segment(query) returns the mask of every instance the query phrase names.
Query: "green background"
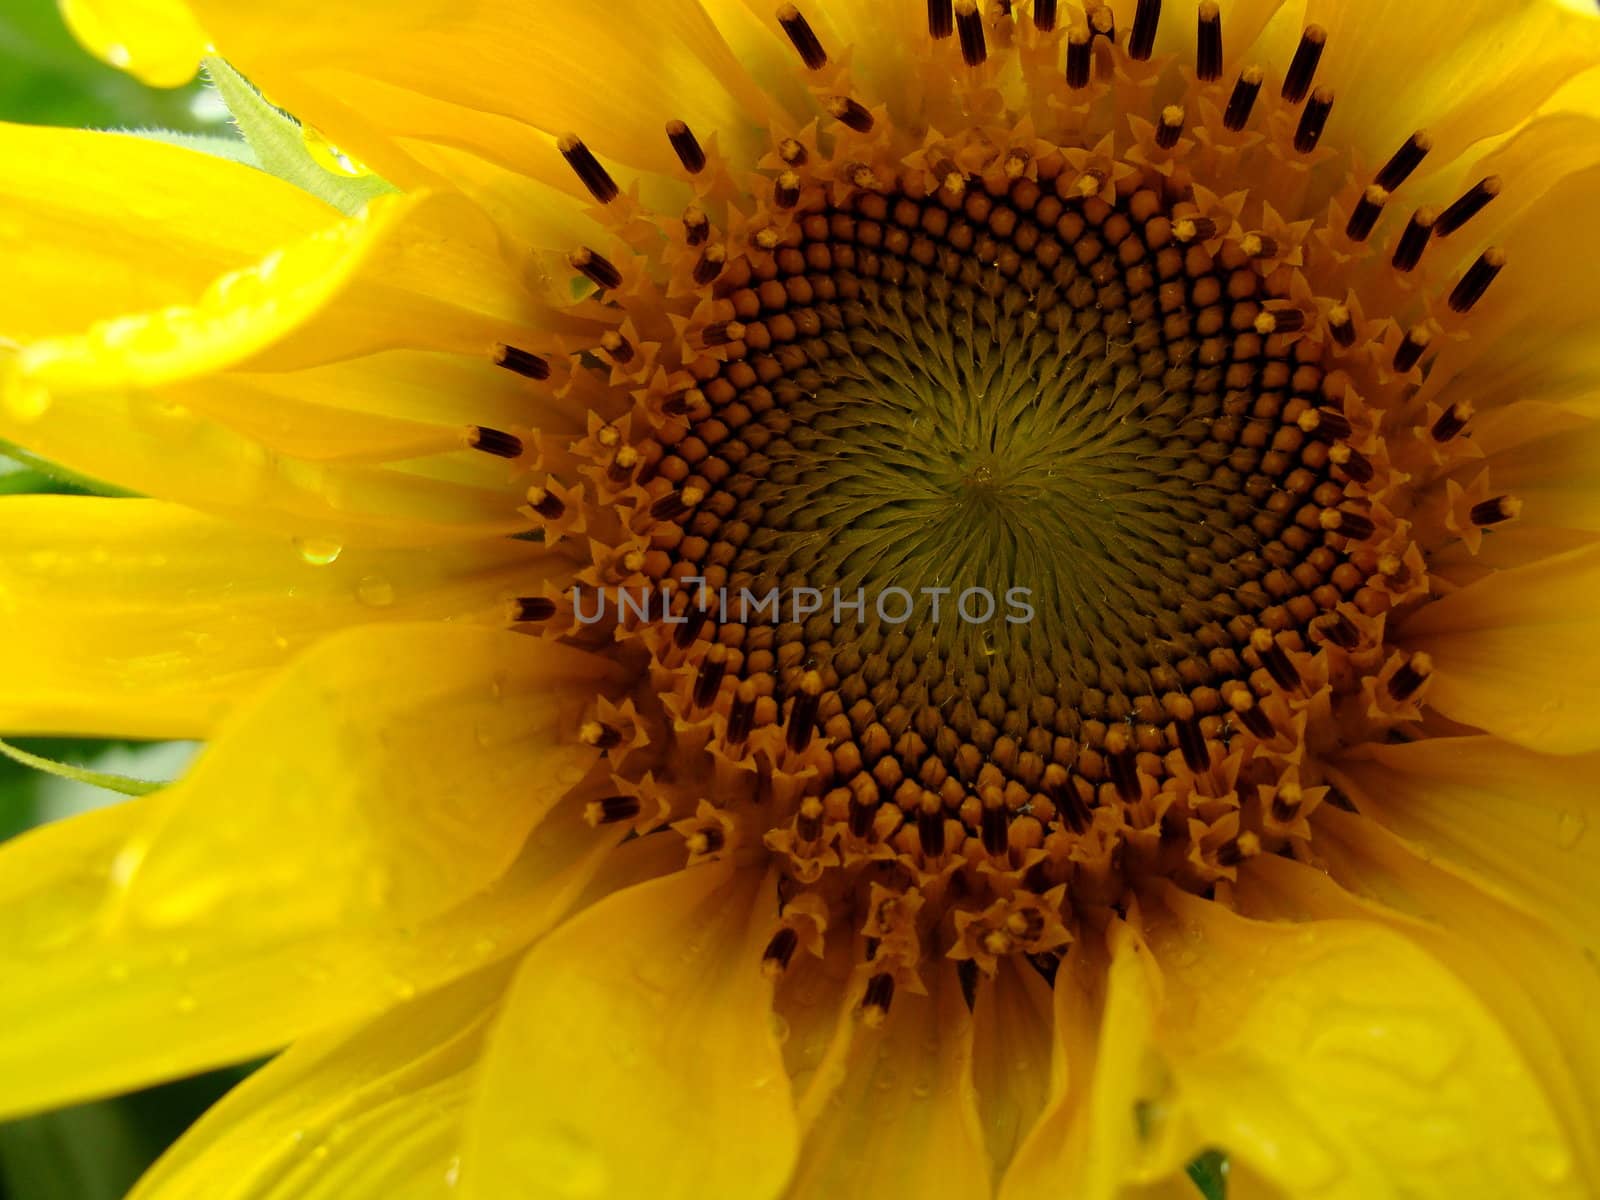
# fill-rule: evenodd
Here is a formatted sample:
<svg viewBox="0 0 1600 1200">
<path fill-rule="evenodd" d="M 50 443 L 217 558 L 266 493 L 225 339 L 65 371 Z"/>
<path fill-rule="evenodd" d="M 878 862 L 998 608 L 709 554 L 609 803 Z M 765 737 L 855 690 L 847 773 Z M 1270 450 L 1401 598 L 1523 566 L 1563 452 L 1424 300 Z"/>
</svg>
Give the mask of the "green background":
<svg viewBox="0 0 1600 1200">
<path fill-rule="evenodd" d="M 0 1125 L 0 1200 L 121 1200 L 142 1171 L 208 1106 L 248 1071 L 219 1072 L 120 1097 Z M 169 91 L 151 89 L 86 55 L 64 27 L 53 0 L 6 0 L 0 11 L 0 121 L 110 129 L 160 129 L 212 134 L 231 134 L 224 106 L 197 84 Z M 38 773 L 0 756 L 0 840 L 38 824 L 119 799 L 113 794 Z M 191 745 L 55 739 L 19 739 L 16 745 L 33 753 L 100 771 L 149 779 L 174 779 L 194 752 Z M 0 453 L 0 494 L 79 491 L 83 488 Z M 1204 1195 L 1216 1200 L 1223 1196 L 1225 1169 L 1219 1157 L 1207 1154 L 1190 1168 Z"/>
</svg>

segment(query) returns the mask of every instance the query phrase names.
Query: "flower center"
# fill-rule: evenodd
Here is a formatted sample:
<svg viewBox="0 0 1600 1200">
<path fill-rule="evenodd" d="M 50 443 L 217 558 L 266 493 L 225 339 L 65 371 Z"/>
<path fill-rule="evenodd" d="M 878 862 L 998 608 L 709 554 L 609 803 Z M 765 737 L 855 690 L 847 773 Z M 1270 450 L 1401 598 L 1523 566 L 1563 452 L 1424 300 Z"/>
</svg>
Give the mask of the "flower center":
<svg viewBox="0 0 1600 1200">
<path fill-rule="evenodd" d="M 500 359 L 589 405 L 588 433 L 544 452 L 549 478 L 529 495 L 553 545 L 582 529 L 591 546 L 582 586 L 640 589 L 661 602 L 591 623 L 576 596 L 522 600 L 517 616 L 650 664 L 627 699 L 600 702 L 584 733 L 609 756 L 591 818 L 679 829 L 694 860 L 770 855 L 784 874 L 784 910 L 767 956 L 777 969 L 839 925 L 866 936 L 865 1006 L 880 1013 L 933 952 L 991 969 L 1004 954 L 1052 955 L 1082 914 L 1158 877 L 1205 892 L 1250 855 L 1307 840 L 1309 813 L 1328 796 L 1314 754 L 1413 722 L 1432 662 L 1385 644 L 1386 619 L 1428 592 L 1426 551 L 1515 515 L 1515 502 L 1476 487 L 1430 509 L 1407 482 L 1459 463 L 1466 412 L 1418 405 L 1422 360 L 1443 323 L 1385 286 L 1368 317 L 1349 305 L 1348 265 L 1369 257 L 1375 229 L 1395 227 L 1386 270 L 1411 277 L 1432 240 L 1458 231 L 1499 189 L 1486 180 L 1443 213 L 1420 208 L 1401 225 L 1380 218 L 1432 144 L 1419 132 L 1370 180 L 1353 175 L 1319 144 L 1334 97 L 1314 84 L 1323 31 L 1309 27 L 1274 96 L 1255 66 L 1224 86 L 1218 6 L 1203 3 L 1194 69 L 1151 58 L 1160 5 L 1145 3 L 1125 36 L 1100 6 L 1085 24 L 1056 29 L 1054 5 L 1035 1 L 1031 24 L 961 3 L 929 3 L 931 59 L 953 43 L 970 73 L 940 128 L 901 130 L 858 99 L 805 18 L 788 4 L 777 14 L 830 121 L 781 138 L 753 178 L 714 158 L 680 121 L 666 129 L 697 198 L 679 220 L 650 222 L 578 138 L 560 147 L 617 232 L 619 263 L 585 247 L 570 260 L 599 290 L 582 315 L 603 325 L 592 352 L 562 363 L 507 348 Z M 1312 165 L 1345 171 L 1322 220 L 1289 227 L 1275 216 L 1282 186 L 1307 187 Z M 1504 264 L 1490 249 L 1454 284 L 1447 305 L 1459 323 Z M 995 69 L 990 44 L 1004 49 L 1022 82 Z M 1060 129 L 1043 139 L 1033 119 L 1049 111 Z M 1224 201 L 1206 179 L 1249 191 Z"/>
</svg>

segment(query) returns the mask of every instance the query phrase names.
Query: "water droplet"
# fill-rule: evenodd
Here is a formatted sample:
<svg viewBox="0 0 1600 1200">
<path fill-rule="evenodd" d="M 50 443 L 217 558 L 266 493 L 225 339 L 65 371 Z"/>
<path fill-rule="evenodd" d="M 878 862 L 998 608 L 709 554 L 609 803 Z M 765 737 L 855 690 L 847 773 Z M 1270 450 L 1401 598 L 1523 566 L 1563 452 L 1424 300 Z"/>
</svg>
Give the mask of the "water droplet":
<svg viewBox="0 0 1600 1200">
<path fill-rule="evenodd" d="M 311 565 L 330 565 L 340 557 L 343 547 L 338 543 L 326 539 L 312 538 L 295 538 L 294 544 L 302 560 Z"/>
<path fill-rule="evenodd" d="M 787 1043 L 791 1034 L 791 1026 L 785 1017 L 780 1013 L 772 1012 L 769 1016 L 771 1030 L 775 1039 L 780 1046 Z"/>
<path fill-rule="evenodd" d="M 1566 811 L 1560 814 L 1557 831 L 1558 842 L 1562 849 L 1572 849 L 1580 842 L 1587 830 L 1588 819 L 1582 814 L 1572 811 Z"/>
<path fill-rule="evenodd" d="M 387 580 L 377 576 L 364 576 L 358 583 L 356 591 L 357 597 L 362 603 L 372 607 L 386 607 L 394 603 L 395 593 L 393 586 Z"/>
</svg>

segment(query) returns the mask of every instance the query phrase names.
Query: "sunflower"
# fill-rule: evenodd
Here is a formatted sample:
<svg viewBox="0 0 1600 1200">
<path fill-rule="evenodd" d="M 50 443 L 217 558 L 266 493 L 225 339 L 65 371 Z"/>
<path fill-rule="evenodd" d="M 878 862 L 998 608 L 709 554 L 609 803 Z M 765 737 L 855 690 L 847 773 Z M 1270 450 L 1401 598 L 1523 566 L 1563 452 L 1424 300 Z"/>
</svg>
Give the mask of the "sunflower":
<svg viewBox="0 0 1600 1200">
<path fill-rule="evenodd" d="M 1546 2 L 894 0 L 629 0 L 613 3 L 68 0 L 85 43 L 153 83 L 180 83 L 213 51 L 298 118 L 328 171 L 369 185 L 348 214 L 262 170 L 126 135 L 0 127 L 0 232 L 10 278 L 0 306 L 0 435 L 36 455 L 150 498 L 10 497 L 0 500 L 1 728 L 209 741 L 173 786 L 35 831 L 0 848 L 0 1112 L 18 1114 L 274 1053 L 150 1170 L 139 1198 L 1089 1197 L 1192 1195 L 1184 1164 L 1225 1153 L 1233 1196 L 1590 1197 L 1600 1192 L 1596 596 L 1599 589 L 1600 21 Z"/>
</svg>

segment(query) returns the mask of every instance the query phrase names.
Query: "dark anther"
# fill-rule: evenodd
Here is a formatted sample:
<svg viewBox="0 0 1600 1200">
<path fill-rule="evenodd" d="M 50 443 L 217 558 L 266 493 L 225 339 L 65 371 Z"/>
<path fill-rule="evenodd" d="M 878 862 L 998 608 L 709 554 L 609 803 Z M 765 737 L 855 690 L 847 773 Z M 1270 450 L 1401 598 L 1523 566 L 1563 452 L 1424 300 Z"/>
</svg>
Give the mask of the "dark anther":
<svg viewBox="0 0 1600 1200">
<path fill-rule="evenodd" d="M 1303 329 L 1306 323 L 1306 315 L 1304 310 L 1296 307 L 1273 308 L 1262 315 L 1271 318 L 1269 333 L 1292 333 Z"/>
<path fill-rule="evenodd" d="M 697 674 L 692 697 L 694 706 L 698 708 L 708 707 L 713 703 L 717 696 L 728 665 L 726 648 L 720 643 L 714 644 L 701 663 Z"/>
<path fill-rule="evenodd" d="M 1302 685 L 1302 679 L 1297 669 L 1285 650 L 1276 640 L 1269 630 L 1259 627 L 1252 636 L 1251 643 L 1262 665 L 1278 685 L 1286 691 L 1297 691 Z"/>
<path fill-rule="evenodd" d="M 794 138 L 785 138 L 779 143 L 778 152 L 780 159 L 788 166 L 792 168 L 804 165 L 808 158 L 808 153 L 804 145 Z"/>
<path fill-rule="evenodd" d="M 688 174 L 697 174 L 704 170 L 707 163 L 706 155 L 698 140 L 685 122 L 678 120 L 668 121 L 665 128 L 670 144 Z"/>
<path fill-rule="evenodd" d="M 1396 350 L 1392 363 L 1393 369 L 1399 372 L 1406 372 L 1415 367 L 1431 342 L 1432 336 L 1425 326 L 1414 326 L 1408 331 Z"/>
<path fill-rule="evenodd" d="M 850 833 L 858 839 L 866 838 L 872 829 L 876 812 L 875 806 L 862 802 L 859 797 L 852 796 L 849 807 L 848 821 Z"/>
<path fill-rule="evenodd" d="M 726 262 L 726 249 L 720 245 L 710 245 L 702 252 L 693 269 L 692 278 L 697 285 L 704 286 L 714 281 L 721 272 Z"/>
<path fill-rule="evenodd" d="M 576 135 L 568 134 L 558 140 L 558 149 L 580 180 L 598 202 L 604 204 L 613 201 L 621 194 L 614 180 L 584 143 Z"/>
<path fill-rule="evenodd" d="M 1333 510 L 1327 517 L 1325 523 L 1329 531 L 1354 541 L 1363 541 L 1371 537 L 1375 531 L 1376 525 L 1368 515 L 1347 510 Z"/>
<path fill-rule="evenodd" d="M 1411 136 L 1395 153 L 1375 178 L 1376 185 L 1389 192 L 1395 191 L 1414 171 L 1431 149 L 1433 144 L 1431 136 L 1424 131 L 1418 131 Z"/>
<path fill-rule="evenodd" d="M 980 973 L 977 962 L 972 959 L 962 959 L 957 964 L 957 976 L 963 999 L 969 1012 L 974 1012 Z"/>
<path fill-rule="evenodd" d="M 1207 746 L 1198 719 L 1192 716 L 1175 722 L 1180 750 L 1184 761 L 1191 771 L 1200 772 L 1208 768 L 1210 760 Z"/>
<path fill-rule="evenodd" d="M 536 513 L 547 520 L 555 520 L 560 518 L 567 509 L 561 498 L 544 488 L 531 488 L 528 494 L 530 506 Z"/>
<path fill-rule="evenodd" d="M 859 133 L 865 133 L 873 129 L 874 119 L 869 110 L 851 97 L 843 96 L 835 96 L 828 100 L 826 106 L 832 116 L 847 127 Z"/>
<path fill-rule="evenodd" d="M 1369 459 L 1359 451 L 1349 445 L 1339 445 L 1331 448 L 1329 453 L 1330 461 L 1342 471 L 1348 479 L 1360 484 L 1369 483 L 1374 476 L 1375 469 Z"/>
<path fill-rule="evenodd" d="M 1433 440 L 1440 443 L 1448 442 L 1462 432 L 1473 414 L 1471 403 L 1460 401 L 1443 411 L 1431 427 L 1430 433 Z"/>
<path fill-rule="evenodd" d="M 629 795 L 615 795 L 606 797 L 592 803 L 587 807 L 590 818 L 595 824 L 612 824 L 635 819 L 640 815 L 641 805 L 638 797 Z"/>
<path fill-rule="evenodd" d="M 1482 180 L 1450 205 L 1439 217 L 1436 227 L 1439 236 L 1445 237 L 1454 233 L 1498 195 L 1503 188 L 1500 176 L 1489 176 Z"/>
<path fill-rule="evenodd" d="M 964 61 L 970 67 L 977 67 L 986 61 L 987 54 L 981 14 L 976 0 L 956 0 L 955 17 L 960 44 Z"/>
<path fill-rule="evenodd" d="M 796 833 L 806 843 L 816 843 L 823 833 L 823 817 L 825 810 L 823 802 L 814 796 L 806 798 L 801 804 L 796 820 Z"/>
<path fill-rule="evenodd" d="M 618 449 L 607 468 L 607 478 L 619 488 L 624 487 L 632 480 L 634 470 L 638 467 L 640 459 L 638 451 L 633 446 L 625 445 Z"/>
<path fill-rule="evenodd" d="M 1109 5 L 1100 4 L 1089 13 L 1089 21 L 1092 35 L 1098 37 L 1104 37 L 1108 43 L 1115 44 L 1116 36 L 1114 12 Z"/>
<path fill-rule="evenodd" d="M 801 182 L 799 175 L 792 171 L 785 171 L 777 177 L 774 183 L 774 204 L 781 209 L 792 209 L 799 201 Z"/>
<path fill-rule="evenodd" d="M 1414 696 L 1432 673 L 1432 659 L 1425 653 L 1416 653 L 1389 678 L 1386 689 L 1391 698 L 1397 701 L 1404 701 Z"/>
<path fill-rule="evenodd" d="M 927 7 L 929 32 L 934 39 L 950 38 L 954 31 L 953 11 L 952 0 L 928 0 Z"/>
<path fill-rule="evenodd" d="M 777 19 L 797 51 L 806 67 L 811 70 L 817 70 L 828 64 L 827 54 L 809 23 L 793 4 L 785 4 L 778 10 Z"/>
<path fill-rule="evenodd" d="M 1004 803 L 997 799 L 994 803 L 985 804 L 982 811 L 981 822 L 981 841 L 987 853 L 997 856 L 1004 853 L 1008 846 L 1008 816 Z"/>
<path fill-rule="evenodd" d="M 690 388 L 667 397 L 662 406 L 665 414 L 671 416 L 681 416 L 687 414 L 692 408 L 697 407 L 704 399 L 704 393 L 697 388 Z"/>
<path fill-rule="evenodd" d="M 1347 651 L 1354 649 L 1359 644 L 1359 629 L 1342 613 L 1334 612 L 1325 615 L 1318 624 L 1312 625 L 1312 632 L 1317 633 L 1329 643 Z"/>
<path fill-rule="evenodd" d="M 1161 14 L 1161 0 L 1138 0 L 1128 48 L 1129 57 L 1139 61 L 1146 61 L 1151 57 Z"/>
<path fill-rule="evenodd" d="M 756 700 L 756 693 L 753 685 L 747 680 L 740 684 L 735 693 L 730 710 L 725 738 L 726 743 L 732 746 L 742 745 L 748 737 L 753 726 Z"/>
<path fill-rule="evenodd" d="M 685 229 L 686 243 L 690 246 L 697 246 L 706 242 L 710 234 L 710 225 L 708 215 L 698 205 L 692 205 L 684 211 L 682 221 Z"/>
<path fill-rule="evenodd" d="M 787 969 L 798 946 L 798 934 L 793 928 L 785 926 L 777 931 L 769 941 L 763 953 L 763 965 L 771 964 L 769 969 L 774 973 L 780 973 Z"/>
<path fill-rule="evenodd" d="M 1183 131 L 1186 113 L 1181 105 L 1169 105 L 1162 110 L 1160 121 L 1156 130 L 1156 140 L 1159 147 L 1170 149 L 1176 145 Z"/>
<path fill-rule="evenodd" d="M 1367 187 L 1352 212 L 1346 227 L 1346 234 L 1352 240 L 1358 242 L 1365 241 L 1372 231 L 1381 213 L 1388 196 L 1387 192 L 1376 183 Z"/>
<path fill-rule="evenodd" d="M 1355 343 L 1356 335 L 1352 315 L 1344 305 L 1335 305 L 1329 310 L 1328 319 L 1329 332 L 1335 342 L 1343 347 L 1350 347 Z"/>
<path fill-rule="evenodd" d="M 615 727 L 598 721 L 591 721 L 584 724 L 580 732 L 580 737 L 584 743 L 596 749 L 609 750 L 619 745 L 622 740 L 622 731 Z"/>
<path fill-rule="evenodd" d="M 803 677 L 800 689 L 791 702 L 788 716 L 786 741 L 790 749 L 797 752 L 802 750 L 810 743 L 821 698 L 822 682 L 820 675 L 813 671 Z"/>
<path fill-rule="evenodd" d="M 698 489 L 692 488 L 681 490 L 675 489 L 666 493 L 654 501 L 649 510 L 651 516 L 658 520 L 672 520 L 686 512 L 699 498 Z M 696 495 L 687 495 L 692 490 Z"/>
<path fill-rule="evenodd" d="M 1487 527 L 1513 519 L 1519 515 L 1521 510 L 1521 502 L 1513 497 L 1503 495 L 1498 497 L 1475 504 L 1470 511 L 1470 519 L 1475 526 Z"/>
<path fill-rule="evenodd" d="M 1324 129 L 1334 101 L 1333 91 L 1326 88 L 1318 88 L 1313 93 L 1302 112 L 1294 139 L 1294 148 L 1299 153 L 1309 153 L 1317 146 Z"/>
<path fill-rule="evenodd" d="M 708 611 L 695 601 L 691 600 L 686 607 L 681 620 L 674 630 L 674 643 L 680 649 L 686 649 L 695 642 L 709 617 Z"/>
<path fill-rule="evenodd" d="M 927 806 L 919 808 L 917 823 L 919 839 L 922 851 L 925 855 L 935 858 L 942 856 L 945 850 L 945 829 L 943 809 L 935 804 L 930 812 Z"/>
<path fill-rule="evenodd" d="M 1036 28 L 1043 32 L 1048 32 L 1054 30 L 1056 24 L 1058 7 L 1057 0 L 1035 0 L 1033 8 L 1033 20 Z"/>
<path fill-rule="evenodd" d="M 608 260 L 591 249 L 583 247 L 569 255 L 569 265 L 586 277 L 600 289 L 613 290 L 622 284 L 622 276 L 617 267 Z"/>
<path fill-rule="evenodd" d="M 600 340 L 601 349 L 616 363 L 620 365 L 630 362 L 636 353 L 629 339 L 614 330 L 603 334 Z"/>
<path fill-rule="evenodd" d="M 1506 259 L 1504 252 L 1497 248 L 1490 248 L 1478 257 L 1451 292 L 1448 303 L 1456 313 L 1466 313 L 1480 300 L 1505 265 Z"/>
<path fill-rule="evenodd" d="M 863 1009 L 870 1013 L 875 1011 L 877 1015 L 874 1019 L 881 1021 L 890 1008 L 895 990 L 895 981 L 893 975 L 886 973 L 879 973 L 871 978 L 867 985 L 863 1001 Z"/>
<path fill-rule="evenodd" d="M 706 346 L 722 346 L 741 340 L 746 332 L 746 327 L 742 322 L 736 321 L 716 322 L 706 326 L 702 333 L 702 343 Z"/>
<path fill-rule="evenodd" d="M 548 361 L 542 357 L 510 345 L 502 345 L 495 348 L 494 361 L 496 365 L 528 378 L 536 380 L 544 380 L 550 377 L 550 369 Z"/>
<path fill-rule="evenodd" d="M 1107 753 L 1106 760 L 1112 783 L 1120 799 L 1125 803 L 1131 804 L 1137 802 L 1142 795 L 1135 753 L 1131 747 L 1125 746 L 1119 750 Z"/>
<path fill-rule="evenodd" d="M 1086 27 L 1077 27 L 1069 30 L 1066 58 L 1065 74 L 1068 85 L 1075 89 L 1081 89 L 1088 86 L 1091 77 L 1092 57 L 1091 47 L 1092 35 Z"/>
<path fill-rule="evenodd" d="M 1202 81 L 1215 81 L 1221 77 L 1223 62 L 1222 26 L 1220 8 L 1216 0 L 1203 0 L 1198 11 L 1197 78 Z"/>
<path fill-rule="evenodd" d="M 1284 80 L 1282 88 L 1282 97 L 1291 103 L 1300 103 L 1308 94 L 1327 39 L 1326 31 L 1319 25 L 1310 25 L 1305 28 Z"/>
<path fill-rule="evenodd" d="M 1263 83 L 1264 73 L 1259 66 L 1248 66 L 1241 73 L 1234 87 L 1224 113 L 1224 124 L 1227 129 L 1236 132 L 1244 130 Z"/>
<path fill-rule="evenodd" d="M 515 459 L 523 453 L 524 446 L 521 439 L 512 434 L 482 426 L 469 426 L 468 441 L 472 448 L 496 456 L 509 459 Z"/>
<path fill-rule="evenodd" d="M 556 606 L 555 601 L 547 597 L 519 597 L 512 601 L 516 622 L 539 622 L 547 620 L 556 614 Z"/>
<path fill-rule="evenodd" d="M 1276 735 L 1276 731 L 1270 719 L 1255 701 L 1253 696 L 1248 694 L 1233 706 L 1235 714 L 1248 731 L 1259 739 L 1264 741 L 1273 739 Z"/>
<path fill-rule="evenodd" d="M 1322 406 L 1314 410 L 1317 420 L 1313 428 L 1317 436 L 1337 441 L 1348 438 L 1352 431 L 1352 426 L 1347 416 L 1341 410 L 1328 406 Z"/>
<path fill-rule="evenodd" d="M 1408 272 L 1417 266 L 1432 235 L 1438 220 L 1437 210 L 1425 207 L 1414 212 L 1393 253 L 1392 264 L 1397 270 Z"/>
</svg>

